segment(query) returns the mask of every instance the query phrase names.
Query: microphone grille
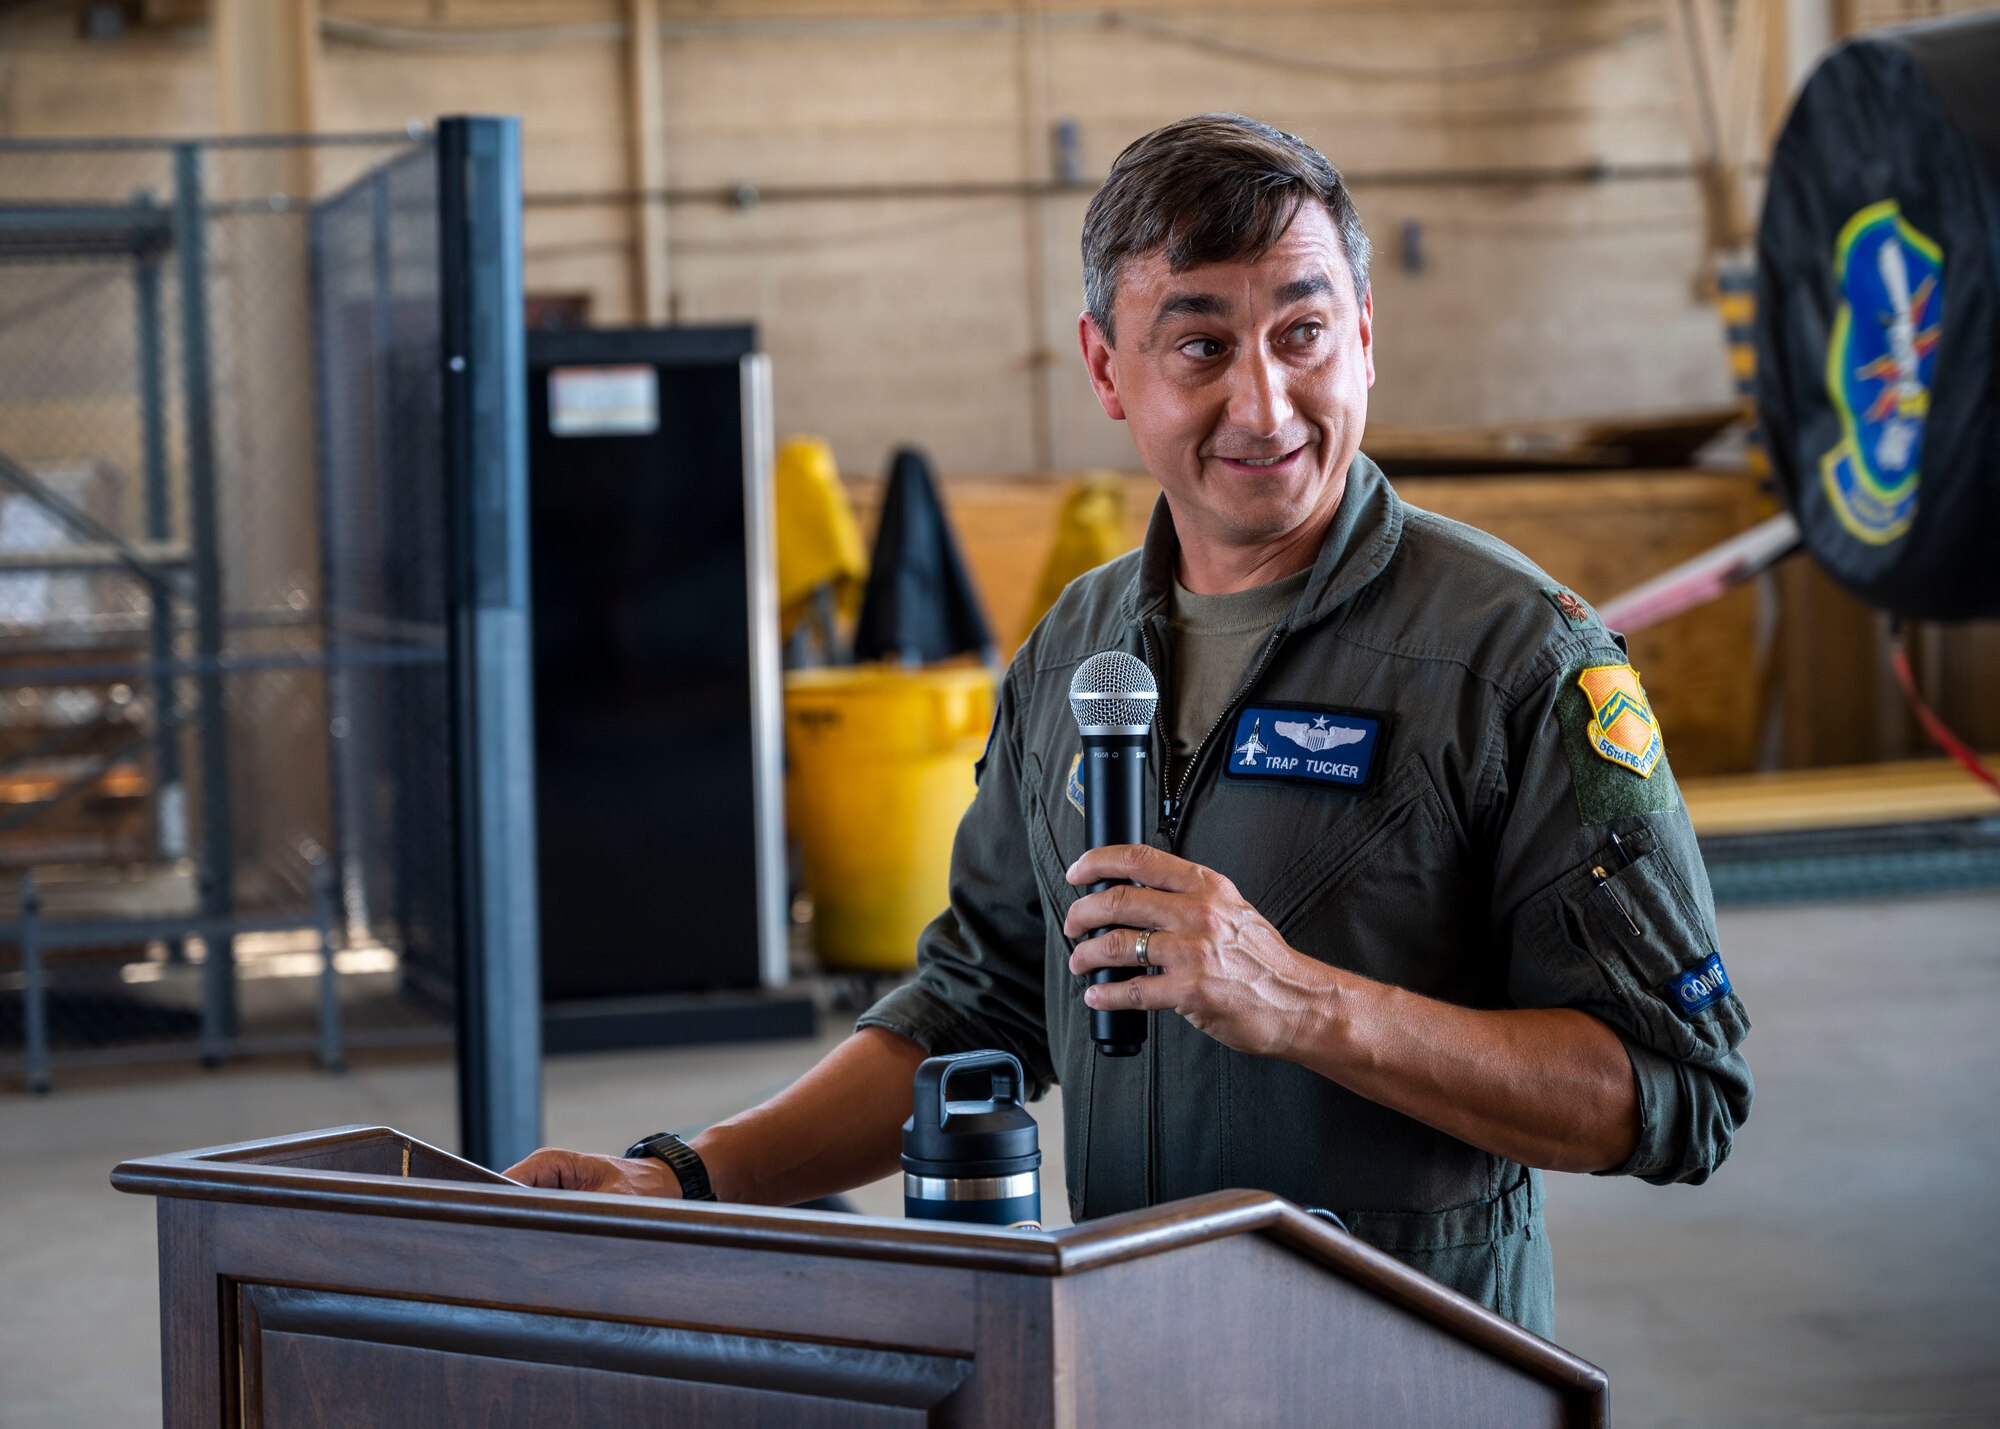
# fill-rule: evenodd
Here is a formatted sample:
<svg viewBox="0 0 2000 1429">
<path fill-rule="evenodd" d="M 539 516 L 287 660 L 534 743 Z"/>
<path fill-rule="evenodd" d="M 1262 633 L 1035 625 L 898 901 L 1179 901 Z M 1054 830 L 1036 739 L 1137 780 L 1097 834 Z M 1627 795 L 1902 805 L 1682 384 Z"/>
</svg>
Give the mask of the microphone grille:
<svg viewBox="0 0 2000 1429">
<path fill-rule="evenodd" d="M 1108 650 L 1089 657 L 1075 670 L 1070 687 L 1070 705 L 1079 726 L 1085 729 L 1108 727 L 1151 727 L 1158 699 L 1157 683 L 1152 672 L 1142 660 L 1123 650 Z"/>
</svg>

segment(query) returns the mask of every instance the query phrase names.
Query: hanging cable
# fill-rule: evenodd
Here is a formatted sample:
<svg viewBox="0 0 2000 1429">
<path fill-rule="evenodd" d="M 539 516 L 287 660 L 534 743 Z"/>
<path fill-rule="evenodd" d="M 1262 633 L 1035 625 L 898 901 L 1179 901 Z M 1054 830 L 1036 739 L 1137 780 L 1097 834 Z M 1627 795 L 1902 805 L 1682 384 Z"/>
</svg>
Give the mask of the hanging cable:
<svg viewBox="0 0 2000 1429">
<path fill-rule="evenodd" d="M 1249 43 L 1158 16 L 1108 8 L 1102 11 L 1043 16 L 1036 22 L 1044 29 L 1124 30 L 1210 54 L 1273 67 L 1305 70 L 1327 78 L 1389 82 L 1466 78 L 1549 66 L 1659 32 L 1658 21 L 1640 21 L 1552 46 L 1507 54 L 1380 65 L 1362 64 Z M 622 43 L 627 31 L 623 22 L 568 22 L 508 27 L 396 24 L 322 13 L 319 26 L 326 38 L 357 46 L 408 51 L 516 50 L 562 44 Z M 662 21 L 659 31 L 662 39 L 811 36 L 869 38 L 893 35 L 1005 33 L 1020 27 L 1020 15 L 1008 11 L 964 15 L 790 18 L 719 21 Z"/>
<path fill-rule="evenodd" d="M 1103 13 L 1102 21 L 1106 28 L 1123 28 L 1218 55 L 1272 67 L 1305 70 L 1325 77 L 1364 81 L 1418 81 L 1469 77 L 1548 66 L 1659 31 L 1659 22 L 1638 22 L 1606 35 L 1594 35 L 1543 49 L 1467 59 L 1387 65 L 1358 64 L 1240 42 L 1210 31 L 1145 14 L 1112 10 Z"/>
<path fill-rule="evenodd" d="M 1892 666 L 1898 683 L 1917 720 L 1931 739 L 1970 774 L 2000 796 L 2000 781 L 1975 751 L 1950 729 L 1930 708 L 1920 695 L 1913 676 L 1900 619 L 1894 619 L 1891 625 L 1890 653 Z"/>
</svg>

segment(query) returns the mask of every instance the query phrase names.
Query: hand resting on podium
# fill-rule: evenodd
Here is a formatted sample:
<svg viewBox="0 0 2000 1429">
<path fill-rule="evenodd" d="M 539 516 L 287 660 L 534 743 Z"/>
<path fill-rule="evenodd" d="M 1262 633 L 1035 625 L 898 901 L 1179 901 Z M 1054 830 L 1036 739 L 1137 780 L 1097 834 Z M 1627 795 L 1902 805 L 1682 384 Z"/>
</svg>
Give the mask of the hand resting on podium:
<svg viewBox="0 0 2000 1429">
<path fill-rule="evenodd" d="M 716 1200 L 787 1207 L 846 1192 L 896 1172 L 900 1167 L 901 1127 L 911 1114 L 913 1077 L 926 1052 L 915 1042 L 878 1027 L 867 1027 L 846 1038 L 800 1079 L 762 1105 L 710 1127 L 689 1141 L 705 1168 Z M 539 1188 L 680 1197 L 683 1189 L 669 1166 L 654 1157 L 626 1158 L 543 1147 L 506 1171 L 508 1178 Z"/>
<path fill-rule="evenodd" d="M 503 1173 L 510 1179 L 531 1187 L 679 1198 L 682 1186 L 666 1163 L 650 1157 L 628 1158 L 542 1147 Z"/>
</svg>

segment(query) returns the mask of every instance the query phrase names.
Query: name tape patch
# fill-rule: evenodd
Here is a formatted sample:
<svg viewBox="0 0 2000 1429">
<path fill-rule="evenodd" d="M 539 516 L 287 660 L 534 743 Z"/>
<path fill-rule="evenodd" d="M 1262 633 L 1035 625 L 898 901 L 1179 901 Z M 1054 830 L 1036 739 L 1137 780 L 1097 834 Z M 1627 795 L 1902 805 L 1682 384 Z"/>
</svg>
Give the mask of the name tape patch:
<svg viewBox="0 0 2000 1429">
<path fill-rule="evenodd" d="M 1360 787 L 1370 782 L 1383 732 L 1383 720 L 1378 716 L 1329 708 L 1253 706 L 1239 712 L 1224 774 L 1238 779 L 1266 779 Z"/>
<path fill-rule="evenodd" d="M 1665 985 L 1666 994 L 1683 1016 L 1691 1016 L 1707 1008 L 1733 991 L 1719 953 L 1715 953 L 1704 963 L 1669 980 Z"/>
</svg>

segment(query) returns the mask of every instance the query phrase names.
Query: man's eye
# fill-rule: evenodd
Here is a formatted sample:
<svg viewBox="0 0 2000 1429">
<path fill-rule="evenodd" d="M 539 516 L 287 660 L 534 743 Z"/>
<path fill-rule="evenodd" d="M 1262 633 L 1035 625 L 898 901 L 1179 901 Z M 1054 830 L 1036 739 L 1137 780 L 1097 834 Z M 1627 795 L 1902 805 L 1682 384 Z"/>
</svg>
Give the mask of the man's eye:
<svg viewBox="0 0 2000 1429">
<path fill-rule="evenodd" d="M 1323 330 L 1323 324 L 1316 321 L 1307 321 L 1296 325 L 1291 331 L 1291 336 L 1296 340 L 1306 343 L 1312 343 L 1317 341 Z"/>
<path fill-rule="evenodd" d="M 1189 340 L 1181 345 L 1179 350 L 1183 355 L 1199 360 L 1207 360 L 1219 355 L 1224 350 L 1222 343 L 1214 339 L 1204 337 Z"/>
</svg>

